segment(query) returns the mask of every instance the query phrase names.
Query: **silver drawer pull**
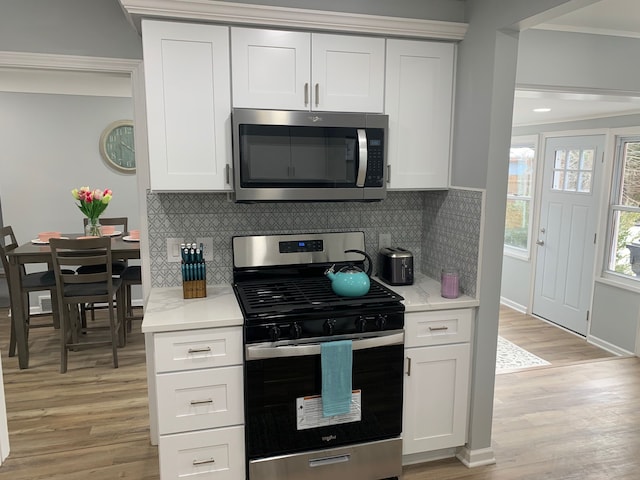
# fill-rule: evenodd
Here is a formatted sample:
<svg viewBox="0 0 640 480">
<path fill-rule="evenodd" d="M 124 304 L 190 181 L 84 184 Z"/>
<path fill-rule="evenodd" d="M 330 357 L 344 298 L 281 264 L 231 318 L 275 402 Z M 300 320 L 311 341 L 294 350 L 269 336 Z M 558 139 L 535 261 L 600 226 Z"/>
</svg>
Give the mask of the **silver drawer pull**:
<svg viewBox="0 0 640 480">
<path fill-rule="evenodd" d="M 188 351 L 189 354 L 198 353 L 210 352 L 212 348 L 208 347 L 203 347 L 205 348 L 190 348 Z"/>
<path fill-rule="evenodd" d="M 204 460 L 193 460 L 192 463 L 194 466 L 206 464 L 215 463 L 215 459 L 211 458 Z"/>
<path fill-rule="evenodd" d="M 211 404 L 213 404 L 213 400 L 211 399 L 208 399 L 204 400 L 191 400 L 190 403 L 192 405 Z"/>
<path fill-rule="evenodd" d="M 310 467 L 319 467 L 339 463 L 350 462 L 350 454 L 345 454 L 343 455 L 339 455 L 331 457 L 320 458 L 316 459 L 310 459 L 308 463 Z"/>
<path fill-rule="evenodd" d="M 429 330 L 432 331 L 443 331 L 448 330 L 449 327 L 448 326 L 432 327 L 430 325 Z"/>
</svg>

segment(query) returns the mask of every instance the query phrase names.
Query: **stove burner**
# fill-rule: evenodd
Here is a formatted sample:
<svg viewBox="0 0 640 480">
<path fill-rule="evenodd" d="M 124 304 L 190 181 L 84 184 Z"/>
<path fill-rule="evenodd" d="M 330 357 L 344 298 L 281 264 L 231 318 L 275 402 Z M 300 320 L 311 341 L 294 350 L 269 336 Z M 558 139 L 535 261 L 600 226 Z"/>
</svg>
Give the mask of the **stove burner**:
<svg viewBox="0 0 640 480">
<path fill-rule="evenodd" d="M 240 303 L 247 317 L 251 318 L 287 314 L 299 313 L 321 309 L 343 310 L 356 306 L 399 303 L 403 298 L 372 279 L 369 292 L 365 295 L 360 297 L 342 297 L 335 294 L 332 289 L 330 280 L 320 276 L 320 278 L 258 280 L 254 281 L 243 281 L 235 284 L 235 288 L 239 297 Z"/>
</svg>

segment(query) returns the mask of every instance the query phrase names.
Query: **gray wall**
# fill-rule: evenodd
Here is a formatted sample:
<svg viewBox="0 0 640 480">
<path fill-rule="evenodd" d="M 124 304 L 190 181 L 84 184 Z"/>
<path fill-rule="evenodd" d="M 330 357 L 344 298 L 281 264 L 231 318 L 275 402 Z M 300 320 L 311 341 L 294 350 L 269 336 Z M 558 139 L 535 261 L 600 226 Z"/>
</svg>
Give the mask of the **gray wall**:
<svg viewBox="0 0 640 480">
<path fill-rule="evenodd" d="M 41 231 L 81 232 L 83 217 L 70 193 L 72 189 L 87 186 L 94 188 L 111 188 L 114 192 L 114 198 L 105 212 L 105 216 L 129 216 L 131 229 L 137 226 L 139 216 L 135 175 L 122 174 L 110 169 L 101 158 L 98 148 L 99 138 L 104 128 L 113 121 L 132 118 L 132 103 L 130 98 L 100 97 L 88 97 L 0 92 L 0 110 L 4 119 L 0 133 L 0 189 L 2 193 L 3 223 L 12 226 L 19 241 L 24 242 L 34 238 Z"/>
<path fill-rule="evenodd" d="M 594 297 L 592 313 L 592 321 L 590 327 L 590 334 L 596 337 L 601 345 L 605 342 L 604 345 L 608 344 L 616 349 L 622 349 L 629 353 L 634 353 L 640 310 L 640 296 L 637 291 L 631 291 L 602 283 L 596 282 L 594 286 Z"/>
<path fill-rule="evenodd" d="M 621 92 L 640 92 L 640 64 L 637 53 L 640 48 L 640 39 L 542 30 L 528 30 L 521 34 L 517 75 L 517 84 L 553 87 L 560 86 L 572 89 L 602 89 Z"/>
<path fill-rule="evenodd" d="M 3 0 L 0 5 L 0 51 L 8 51 L 136 59 L 142 58 L 141 40 L 133 26 L 128 23 L 117 0 Z"/>
<path fill-rule="evenodd" d="M 505 255 L 503 257 L 500 295 L 503 302 L 512 308 L 525 313 L 531 313 L 529 304 L 529 300 L 531 291 L 531 276 L 532 264 L 531 260 L 526 260 Z"/>
</svg>

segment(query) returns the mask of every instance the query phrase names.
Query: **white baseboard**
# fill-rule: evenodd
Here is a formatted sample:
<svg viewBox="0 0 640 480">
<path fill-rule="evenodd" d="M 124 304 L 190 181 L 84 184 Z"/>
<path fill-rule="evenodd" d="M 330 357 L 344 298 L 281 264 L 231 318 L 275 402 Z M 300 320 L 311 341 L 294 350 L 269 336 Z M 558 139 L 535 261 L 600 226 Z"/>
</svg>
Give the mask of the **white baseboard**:
<svg viewBox="0 0 640 480">
<path fill-rule="evenodd" d="M 587 342 L 592 344 L 609 352 L 615 355 L 620 356 L 635 356 L 635 353 L 626 350 L 619 347 L 599 338 L 592 335 L 588 335 Z"/>
<path fill-rule="evenodd" d="M 506 298 L 501 296 L 500 299 L 500 303 L 512 309 L 524 314 L 528 314 L 528 308 L 525 306 L 512 301 Z"/>
<path fill-rule="evenodd" d="M 455 457 L 457 449 L 455 448 L 448 448 L 434 451 L 403 455 L 402 460 L 403 466 L 418 464 L 439 460 L 447 458 L 451 458 Z"/>
<path fill-rule="evenodd" d="M 470 468 L 494 464 L 496 463 L 494 452 L 491 447 L 482 449 L 470 450 L 467 446 L 459 447 L 456 457 L 466 466 Z"/>
</svg>

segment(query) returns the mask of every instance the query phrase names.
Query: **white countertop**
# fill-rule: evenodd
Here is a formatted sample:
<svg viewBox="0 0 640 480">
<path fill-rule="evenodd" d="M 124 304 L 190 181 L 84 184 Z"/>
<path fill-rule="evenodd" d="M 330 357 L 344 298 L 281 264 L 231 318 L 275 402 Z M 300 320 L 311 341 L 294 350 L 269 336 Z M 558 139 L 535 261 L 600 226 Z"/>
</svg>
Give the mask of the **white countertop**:
<svg viewBox="0 0 640 480">
<path fill-rule="evenodd" d="M 479 301 L 471 296 L 463 295 L 455 299 L 451 299 L 443 298 L 440 294 L 440 282 L 421 274 L 417 274 L 413 285 L 405 286 L 390 286 L 379 280 L 384 285 L 396 292 L 404 298 L 405 312 L 451 309 L 475 307 L 479 305 Z"/>
<path fill-rule="evenodd" d="M 207 297 L 201 298 L 183 299 L 183 287 L 152 288 L 147 303 L 142 324 L 143 333 L 220 327 L 229 326 L 239 326 L 243 324 L 243 317 L 231 285 L 225 285 L 207 285 Z"/>
<path fill-rule="evenodd" d="M 145 311 L 141 331 L 146 333 L 243 325 L 243 318 L 231 285 L 207 285 L 207 298 L 183 299 L 183 287 L 152 288 Z M 440 283 L 424 275 L 418 274 L 413 285 L 407 286 L 386 286 L 404 297 L 405 311 L 410 312 L 474 307 L 480 305 L 477 299 L 464 295 L 456 299 L 447 299 L 440 296 Z"/>
</svg>

